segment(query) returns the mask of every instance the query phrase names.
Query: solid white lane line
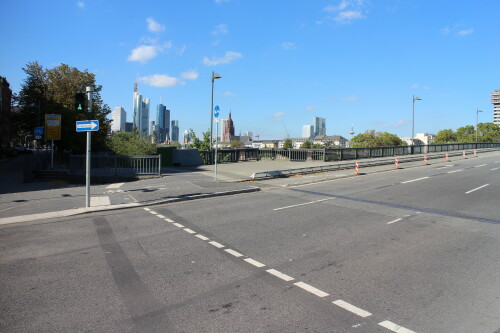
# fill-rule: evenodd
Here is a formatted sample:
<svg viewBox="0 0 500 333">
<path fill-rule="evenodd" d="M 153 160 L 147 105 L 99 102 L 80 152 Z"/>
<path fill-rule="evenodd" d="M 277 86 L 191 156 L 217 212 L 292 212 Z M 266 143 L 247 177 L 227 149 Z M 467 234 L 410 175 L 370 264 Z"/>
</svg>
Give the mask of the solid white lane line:
<svg viewBox="0 0 500 333">
<path fill-rule="evenodd" d="M 478 165 L 474 167 L 476 168 L 485 166 L 488 164 L 481 164 L 483 165 Z"/>
<path fill-rule="evenodd" d="M 421 178 L 415 179 L 407 181 L 401 182 L 401 184 L 409 183 L 425 179 L 430 178 L 428 177 L 423 177 Z"/>
<path fill-rule="evenodd" d="M 185 227 L 181 224 L 177 223 L 173 223 L 173 225 L 177 226 L 177 227 L 181 228 Z"/>
<path fill-rule="evenodd" d="M 489 186 L 489 184 L 485 184 L 485 185 L 479 187 L 466 192 L 464 193 L 467 194 L 468 194 L 483 188 Z"/>
<path fill-rule="evenodd" d="M 459 169 L 461 170 L 456 170 L 448 172 L 447 173 L 449 174 L 463 171 L 463 169 Z"/>
<path fill-rule="evenodd" d="M 387 320 L 386 321 L 380 322 L 379 325 L 388 329 L 394 332 L 401 333 L 415 333 L 415 332 L 405 328 Z"/>
<path fill-rule="evenodd" d="M 174 223 L 174 221 L 168 218 L 165 218 L 165 222 L 166 221 L 170 223 Z"/>
<path fill-rule="evenodd" d="M 225 246 L 215 241 L 211 241 L 208 243 L 218 248 L 224 248 Z"/>
<path fill-rule="evenodd" d="M 499 167 L 491 169 L 491 171 L 494 171 L 499 169 Z"/>
<path fill-rule="evenodd" d="M 336 198 L 329 198 L 325 199 L 322 199 L 314 201 L 304 203 L 288 206 L 277 208 L 272 210 L 274 210 L 275 211 L 284 209 L 297 207 L 306 205 L 318 203 L 324 201 L 335 199 Z"/>
<path fill-rule="evenodd" d="M 357 307 L 353 305 L 342 300 L 337 300 L 332 302 L 334 304 L 359 316 L 364 318 L 372 315 L 371 313 Z"/>
<path fill-rule="evenodd" d="M 269 269 L 265 271 L 285 281 L 293 281 L 294 279 L 294 278 L 289 276 L 274 269 Z"/>
<path fill-rule="evenodd" d="M 196 232 L 191 229 L 188 228 L 184 228 L 183 230 L 191 234 L 195 234 Z"/>
<path fill-rule="evenodd" d="M 240 253 L 231 249 L 226 249 L 223 251 L 225 251 L 230 254 L 236 257 L 241 257 L 244 255 Z"/>
<path fill-rule="evenodd" d="M 401 221 L 402 219 L 403 218 L 399 218 L 390 222 L 385 223 L 387 224 L 390 224 Z"/>
<path fill-rule="evenodd" d="M 160 214 L 156 215 L 160 218 L 164 219 L 166 217 Z"/>
<path fill-rule="evenodd" d="M 143 210 L 150 211 L 151 209 L 146 207 L 142 209 L 145 209 Z"/>
<path fill-rule="evenodd" d="M 106 189 L 115 189 L 120 187 L 125 184 L 123 183 L 113 183 L 115 184 L 111 184 L 106 187 Z"/>
<path fill-rule="evenodd" d="M 205 235 L 198 234 L 194 236 L 202 240 L 203 240 L 205 241 L 210 239 L 204 236 Z"/>
<path fill-rule="evenodd" d="M 255 266 L 261 268 L 259 267 L 264 267 L 265 265 L 251 258 L 246 258 L 243 260 Z"/>
<path fill-rule="evenodd" d="M 330 295 L 310 285 L 303 282 L 298 282 L 293 284 L 311 293 L 320 297 L 325 297 Z"/>
</svg>

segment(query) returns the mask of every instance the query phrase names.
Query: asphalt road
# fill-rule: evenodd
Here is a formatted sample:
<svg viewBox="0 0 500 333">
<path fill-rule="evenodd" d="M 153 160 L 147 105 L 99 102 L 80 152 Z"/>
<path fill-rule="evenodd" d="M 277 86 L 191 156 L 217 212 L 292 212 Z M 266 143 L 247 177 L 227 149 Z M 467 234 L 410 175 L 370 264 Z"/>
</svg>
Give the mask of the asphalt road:
<svg viewBox="0 0 500 333">
<path fill-rule="evenodd" d="M 283 187 L 280 180 L 264 182 L 262 192 L 158 206 L 3 226 L 0 230 L 0 314 L 0 331 L 11 332 L 397 332 L 498 332 L 500 328 L 500 194 L 500 154 L 492 154 L 479 159 L 458 160 L 442 165 L 393 171 L 304 185 Z"/>
</svg>

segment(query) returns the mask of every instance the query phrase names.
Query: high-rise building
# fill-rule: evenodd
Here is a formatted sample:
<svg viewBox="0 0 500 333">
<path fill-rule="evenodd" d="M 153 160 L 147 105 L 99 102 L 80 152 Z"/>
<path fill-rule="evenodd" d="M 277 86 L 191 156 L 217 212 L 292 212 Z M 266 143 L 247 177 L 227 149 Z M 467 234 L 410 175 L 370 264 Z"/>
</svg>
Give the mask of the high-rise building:
<svg viewBox="0 0 500 333">
<path fill-rule="evenodd" d="M 311 125 L 304 125 L 302 129 L 302 138 L 306 138 L 308 139 L 313 137 L 314 133 L 314 127 Z"/>
<path fill-rule="evenodd" d="M 496 124 L 500 126 L 500 89 L 497 89 L 491 93 L 491 103 L 492 103 L 494 107 L 493 120 L 494 124 Z"/>
<path fill-rule="evenodd" d="M 148 98 L 144 98 L 138 93 L 137 81 L 134 86 L 133 117 L 134 130 L 138 130 L 141 137 L 147 137 L 149 133 L 148 134 L 149 108 L 150 101 Z"/>
<path fill-rule="evenodd" d="M 112 115 L 112 120 L 111 129 L 113 133 L 116 132 L 121 132 L 125 131 L 126 117 L 126 111 L 122 108 L 124 107 L 115 107 L 113 112 Z"/>
<path fill-rule="evenodd" d="M 133 123 L 131 122 L 126 122 L 125 125 L 125 132 L 133 132 Z"/>
<path fill-rule="evenodd" d="M 151 122 L 150 120 L 149 132 L 149 136 L 157 137 L 155 136 L 157 136 L 157 130 L 156 125 L 154 120 L 152 120 Z M 156 142 L 156 137 L 155 139 Z"/>
<path fill-rule="evenodd" d="M 184 144 L 188 144 L 190 141 L 190 136 L 188 130 L 185 130 L 184 133 L 184 141 L 183 139 Z"/>
<path fill-rule="evenodd" d="M 172 120 L 171 123 L 171 140 L 175 142 L 179 142 L 179 125 L 177 120 Z"/>
<path fill-rule="evenodd" d="M 167 140 L 170 140 L 170 111 L 164 105 L 160 103 L 157 107 L 156 123 L 157 131 L 157 143 L 163 143 Z"/>
<path fill-rule="evenodd" d="M 235 133 L 233 121 L 231 117 L 231 112 L 229 112 L 229 118 L 227 119 L 223 119 L 222 124 L 221 141 L 224 142 L 228 142 L 232 139 L 231 138 L 235 136 Z"/>
<path fill-rule="evenodd" d="M 322 135 L 326 135 L 326 118 L 314 117 L 313 118 L 314 136 Z"/>
</svg>

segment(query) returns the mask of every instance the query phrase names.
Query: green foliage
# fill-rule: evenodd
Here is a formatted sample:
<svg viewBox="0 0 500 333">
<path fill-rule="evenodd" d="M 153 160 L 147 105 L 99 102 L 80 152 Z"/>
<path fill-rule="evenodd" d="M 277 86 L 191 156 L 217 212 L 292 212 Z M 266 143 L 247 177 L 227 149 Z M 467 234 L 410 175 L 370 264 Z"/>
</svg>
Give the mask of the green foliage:
<svg viewBox="0 0 500 333">
<path fill-rule="evenodd" d="M 458 128 L 455 133 L 452 129 L 447 129 L 439 131 L 434 141 L 434 144 L 461 143 L 472 143 L 476 142 L 476 132 L 474 126 L 469 125 Z M 500 142 L 500 126 L 499 126 L 491 122 L 489 123 L 478 123 L 477 142 Z"/>
<path fill-rule="evenodd" d="M 190 148 L 201 150 L 209 150 L 210 148 L 210 130 L 207 130 L 207 132 L 203 132 L 203 141 L 198 138 L 192 128 L 189 131 L 190 140 L 191 140 L 190 144 Z"/>
<path fill-rule="evenodd" d="M 155 145 L 150 143 L 144 138 L 140 137 L 140 135 L 136 133 L 122 132 L 117 132 L 109 139 L 108 144 L 108 148 L 113 152 L 118 155 L 126 156 L 141 155 L 150 155 L 156 153 L 156 149 Z"/>
<path fill-rule="evenodd" d="M 457 141 L 457 138 L 456 133 L 452 132 L 454 131 L 450 129 L 445 129 L 439 131 L 436 136 L 433 143 L 438 144 L 442 144 L 453 143 Z"/>
<path fill-rule="evenodd" d="M 291 139 L 290 138 L 286 138 L 288 139 L 285 139 L 283 146 L 284 149 L 293 148 L 293 143 Z"/>
<path fill-rule="evenodd" d="M 244 144 L 240 141 L 236 140 L 232 140 L 230 143 L 230 147 L 235 148 L 240 147 L 244 147 Z"/>
<path fill-rule="evenodd" d="M 393 134 L 386 132 L 375 132 L 375 130 L 371 130 L 361 133 L 355 136 L 351 141 L 351 147 L 370 147 L 393 146 L 400 146 L 406 144 L 399 137 Z"/>
<path fill-rule="evenodd" d="M 474 126 L 470 125 L 458 128 L 456 132 L 456 136 L 457 142 L 466 143 L 470 143 L 475 142 L 476 139 L 475 134 L 475 130 Z"/>
<path fill-rule="evenodd" d="M 500 142 L 500 126 L 493 123 L 494 122 L 490 122 L 488 123 L 479 123 L 478 126 L 478 141 L 481 142 Z"/>
<path fill-rule="evenodd" d="M 311 149 L 313 146 L 312 142 L 308 140 L 307 140 L 303 142 L 300 147 L 302 149 Z"/>
</svg>

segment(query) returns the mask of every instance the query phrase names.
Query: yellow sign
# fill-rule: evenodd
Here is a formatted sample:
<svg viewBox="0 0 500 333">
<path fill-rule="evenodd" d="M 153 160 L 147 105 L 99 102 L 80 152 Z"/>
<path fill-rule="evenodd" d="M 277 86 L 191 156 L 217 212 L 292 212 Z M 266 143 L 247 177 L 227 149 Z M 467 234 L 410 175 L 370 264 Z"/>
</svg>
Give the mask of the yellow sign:
<svg viewBox="0 0 500 333">
<path fill-rule="evenodd" d="M 59 114 L 46 114 L 45 117 L 45 140 L 61 140 L 61 115 Z"/>
</svg>

